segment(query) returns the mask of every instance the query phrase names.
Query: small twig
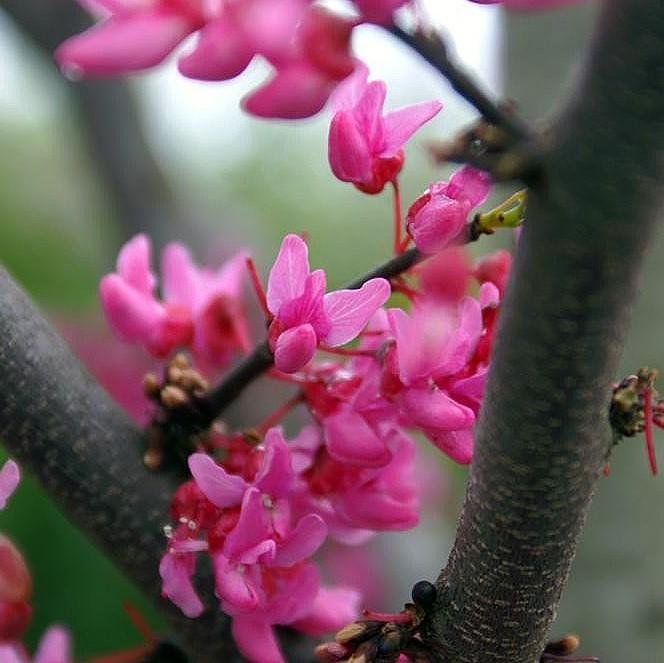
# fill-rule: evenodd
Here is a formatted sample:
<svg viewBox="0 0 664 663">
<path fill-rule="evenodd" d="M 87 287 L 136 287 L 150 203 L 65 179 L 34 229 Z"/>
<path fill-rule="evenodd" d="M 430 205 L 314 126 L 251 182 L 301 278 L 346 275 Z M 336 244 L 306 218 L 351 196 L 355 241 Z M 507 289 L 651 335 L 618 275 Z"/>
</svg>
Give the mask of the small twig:
<svg viewBox="0 0 664 663">
<path fill-rule="evenodd" d="M 501 128 L 510 134 L 513 139 L 520 140 L 528 140 L 531 136 L 531 130 L 527 124 L 514 113 L 498 104 L 484 92 L 473 78 L 457 66 L 450 57 L 447 47 L 441 36 L 432 32 L 426 33 L 420 30 L 412 34 L 407 32 L 396 26 L 388 28 L 392 34 L 409 46 L 415 51 L 446 78 L 454 90 L 458 93 L 480 113 L 489 123 Z"/>
</svg>

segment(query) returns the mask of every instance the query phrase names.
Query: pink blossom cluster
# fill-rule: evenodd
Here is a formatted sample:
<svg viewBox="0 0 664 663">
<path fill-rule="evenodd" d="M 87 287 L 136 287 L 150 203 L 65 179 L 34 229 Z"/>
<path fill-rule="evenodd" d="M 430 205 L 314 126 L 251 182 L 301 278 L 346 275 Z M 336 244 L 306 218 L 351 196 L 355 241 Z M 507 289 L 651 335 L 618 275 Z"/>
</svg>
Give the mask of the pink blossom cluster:
<svg viewBox="0 0 664 663">
<path fill-rule="evenodd" d="M 408 430 L 420 431 L 451 458 L 463 464 L 472 459 L 473 428 L 481 402 L 500 298 L 509 269 L 509 253 L 496 254 L 473 267 L 458 249 L 441 253 L 391 283 L 383 278 L 370 279 L 359 289 L 327 292 L 324 270 L 311 270 L 306 242 L 298 235 L 287 235 L 269 273 L 266 292 L 257 290 L 266 316 L 268 341 L 276 362 L 273 378 L 294 386 L 312 422 L 290 441 L 272 418 L 253 435 L 212 433 L 202 449 L 188 458 L 192 479 L 183 484 L 174 497 L 166 550 L 160 566 L 164 594 L 191 618 L 205 610 L 193 582 L 198 554 L 211 556 L 220 608 L 232 617 L 234 637 L 246 658 L 259 663 L 283 660 L 272 627 L 284 624 L 315 636 L 338 628 L 355 617 L 361 596 L 353 587 L 326 587 L 312 557 L 328 539 L 347 545 L 361 545 L 377 532 L 409 530 L 418 524 L 420 507 L 415 468 L 416 446 Z M 150 270 L 147 238 L 139 236 L 122 248 L 116 273 L 103 278 L 100 288 L 103 308 L 116 335 L 163 359 L 179 349 L 187 348 L 198 365 L 223 371 L 228 354 L 212 352 L 216 347 L 243 352 L 236 329 L 249 329 L 243 310 L 240 266 L 244 253 L 219 270 L 198 269 L 181 245 L 166 247 L 162 261 L 164 286 L 158 299 Z M 393 289 L 405 292 L 411 300 L 411 311 L 384 307 Z M 234 310 L 230 327 L 227 316 L 206 317 L 203 313 L 222 296 L 223 305 Z M 479 283 L 479 299 L 465 294 L 473 281 Z M 355 348 L 339 347 L 357 339 Z"/>
</svg>

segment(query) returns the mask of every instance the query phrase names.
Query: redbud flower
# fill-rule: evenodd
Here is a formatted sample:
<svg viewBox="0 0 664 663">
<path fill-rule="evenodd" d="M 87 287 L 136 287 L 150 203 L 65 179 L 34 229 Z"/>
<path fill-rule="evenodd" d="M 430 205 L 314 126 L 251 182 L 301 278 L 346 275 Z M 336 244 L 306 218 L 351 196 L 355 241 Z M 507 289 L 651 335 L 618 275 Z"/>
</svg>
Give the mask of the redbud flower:
<svg viewBox="0 0 664 663">
<path fill-rule="evenodd" d="M 115 334 L 123 341 L 143 345 L 155 358 L 166 358 L 175 348 L 190 346 L 197 358 L 205 365 L 213 365 L 216 369 L 227 362 L 234 351 L 248 348 L 247 326 L 240 300 L 241 283 L 244 275 L 246 254 L 242 251 L 216 271 L 198 268 L 192 261 L 186 248 L 176 242 L 167 246 L 162 255 L 163 301 L 159 301 L 154 294 L 156 279 L 150 268 L 150 243 L 145 235 L 138 235 L 122 247 L 117 262 L 117 272 L 103 277 L 100 286 L 101 303 L 108 321 Z"/>
<path fill-rule="evenodd" d="M 0 642 L 15 641 L 22 637 L 29 624 L 32 614 L 32 610 L 29 602 L 32 592 L 32 579 L 23 556 L 10 539 L 0 533 Z M 1 655 L 0 660 L 4 661 Z"/>
<path fill-rule="evenodd" d="M 279 370 L 290 373 L 300 370 L 313 358 L 316 348 L 321 344 L 334 347 L 346 344 L 357 336 L 377 309 L 387 301 L 391 292 L 390 284 L 383 278 L 370 279 L 359 290 L 341 290 L 325 294 L 326 276 L 323 270 L 310 271 L 307 245 L 299 236 L 290 234 L 283 240 L 280 251 L 269 275 L 267 291 L 267 307 L 274 317 L 270 325 L 269 336 L 270 345 L 275 355 L 275 365 Z"/>
<path fill-rule="evenodd" d="M 243 103 L 244 109 L 256 116 L 269 118 L 296 119 L 308 117 L 320 111 L 340 82 L 352 73 L 357 63 L 350 53 L 351 32 L 357 23 L 319 7 L 313 6 L 304 14 L 288 51 L 268 58 L 275 68 L 275 74 L 270 80 L 246 98 Z"/>
<path fill-rule="evenodd" d="M 56 50 L 55 58 L 63 68 L 76 75 L 110 76 L 147 69 L 159 64 L 190 34 L 202 27 L 210 16 L 204 0 L 184 0 L 178 3 L 167 0 L 94 0 L 92 5 L 108 15 L 102 22 L 81 34 L 68 39 Z"/>
<path fill-rule="evenodd" d="M 17 487 L 20 481 L 20 470 L 18 465 L 12 460 L 7 460 L 0 470 L 0 510 L 4 509 L 9 499 Z"/>
<path fill-rule="evenodd" d="M 330 126 L 328 150 L 329 161 L 333 172 L 340 180 L 353 183 L 359 190 L 371 194 L 380 193 L 386 184 L 395 180 L 404 163 L 403 145 L 423 125 L 441 110 L 442 104 L 437 101 L 425 102 L 382 115 L 386 92 L 386 84 L 382 81 L 367 82 L 368 70 L 363 66 L 359 66 L 355 73 L 341 85 L 334 98 L 334 102 L 337 109 Z"/>
<path fill-rule="evenodd" d="M 491 190 L 491 181 L 489 175 L 482 171 L 469 166 L 464 166 L 453 174 L 449 182 L 441 182 L 433 184 L 411 206 L 407 215 L 407 230 L 419 250 L 425 253 L 435 253 L 452 244 L 462 233 L 471 210 L 485 201 Z"/>
</svg>

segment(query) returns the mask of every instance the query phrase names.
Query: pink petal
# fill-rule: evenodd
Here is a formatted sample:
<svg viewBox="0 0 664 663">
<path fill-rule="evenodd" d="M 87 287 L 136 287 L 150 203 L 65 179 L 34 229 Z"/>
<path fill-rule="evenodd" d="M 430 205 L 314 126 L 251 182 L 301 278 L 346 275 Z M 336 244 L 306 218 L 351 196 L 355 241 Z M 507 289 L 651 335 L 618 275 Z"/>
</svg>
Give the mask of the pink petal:
<svg viewBox="0 0 664 663">
<path fill-rule="evenodd" d="M 413 215 L 409 214 L 407 220 L 407 230 L 420 251 L 430 254 L 439 252 L 454 242 L 465 227 L 471 207 L 467 200 L 459 200 L 448 197 L 443 191 L 432 187 L 432 193 L 430 201 L 424 205 Z"/>
<path fill-rule="evenodd" d="M 322 340 L 328 345 L 333 347 L 345 344 L 356 337 L 362 330 L 376 311 L 387 301 L 391 294 L 391 287 L 387 280 L 380 278 L 368 280 L 359 290 L 340 290 L 325 295 L 324 304 L 325 312 L 332 325 L 330 330 Z"/>
<path fill-rule="evenodd" d="M 369 68 L 361 61 L 356 59 L 356 64 L 353 73 L 341 82 L 334 91 L 330 98 L 330 107 L 333 111 L 350 110 L 358 104 L 368 84 Z"/>
<path fill-rule="evenodd" d="M 38 649 L 33 658 L 33 663 L 71 663 L 73 659 L 71 652 L 70 636 L 67 630 L 61 627 L 55 626 L 48 629 L 41 639 Z"/>
<path fill-rule="evenodd" d="M 236 22 L 228 10 L 224 9 L 220 18 L 210 22 L 201 30 L 197 44 L 191 53 L 179 59 L 178 64 L 179 71 L 185 76 L 200 80 L 219 81 L 232 79 L 242 73 L 252 60 L 256 51 L 244 32 L 239 30 Z"/>
<path fill-rule="evenodd" d="M 55 57 L 59 64 L 65 69 L 79 75 L 111 76 L 151 68 L 162 62 L 181 41 L 197 27 L 192 21 L 179 13 L 160 7 L 123 16 L 113 16 L 85 32 L 66 41 L 56 50 Z"/>
<path fill-rule="evenodd" d="M 492 181 L 490 175 L 484 171 L 466 165 L 456 171 L 450 179 L 446 188 L 446 195 L 457 200 L 466 200 L 472 209 L 484 203 L 492 190 Z"/>
<path fill-rule="evenodd" d="M 415 132 L 423 125 L 439 113 L 443 106 L 439 101 L 431 101 L 414 105 L 388 113 L 384 119 L 384 144 L 380 157 L 391 157 L 396 155 Z"/>
<path fill-rule="evenodd" d="M 278 544 L 276 554 L 270 565 L 281 567 L 287 567 L 311 556 L 318 550 L 325 540 L 327 533 L 327 527 L 319 515 L 309 514 L 299 520 L 296 526 L 285 539 Z"/>
<path fill-rule="evenodd" d="M 270 525 L 267 510 L 260 491 L 254 488 L 249 488 L 245 493 L 238 522 L 227 536 L 224 544 L 223 553 L 230 559 L 247 564 L 255 564 L 262 555 L 272 559 L 274 551 L 274 541 L 270 540 L 271 534 Z"/>
<path fill-rule="evenodd" d="M 159 568 L 159 572 L 163 582 L 162 587 L 162 594 L 171 600 L 186 616 L 191 618 L 198 617 L 204 610 L 203 604 L 198 597 L 191 581 L 192 576 L 195 570 L 195 558 L 193 554 L 172 554 L 168 553 L 162 557 Z"/>
<path fill-rule="evenodd" d="M 450 390 L 450 394 L 454 399 L 467 405 L 478 409 L 481 404 L 488 375 L 488 368 L 483 368 L 475 374 L 460 380 L 455 381 Z"/>
<path fill-rule="evenodd" d="M 242 105 L 247 112 L 258 117 L 281 119 L 303 119 L 317 114 L 325 105 L 337 82 L 324 74 L 305 61 L 300 61 L 281 66 L 270 80 L 243 100 Z"/>
<path fill-rule="evenodd" d="M 310 614 L 292 625 L 296 629 L 312 636 L 317 636 L 336 631 L 356 619 L 359 613 L 362 596 L 356 590 L 348 588 L 329 588 L 321 587 L 317 595 Z"/>
<path fill-rule="evenodd" d="M 231 507 L 240 504 L 248 485 L 242 477 L 229 474 L 208 455 L 201 453 L 196 453 L 189 456 L 188 463 L 191 473 L 199 488 L 212 503 L 221 508 Z"/>
<path fill-rule="evenodd" d="M 282 655 L 272 626 L 267 622 L 255 620 L 248 616 L 238 615 L 232 620 L 232 634 L 241 653 L 250 661 L 256 663 L 286 663 Z"/>
<path fill-rule="evenodd" d="M 305 324 L 311 325 L 319 338 L 324 336 L 329 332 L 330 322 L 324 310 L 324 295 L 326 287 L 326 279 L 325 272 L 319 269 L 314 271 L 306 278 L 304 292 L 298 297 L 284 303 L 281 307 L 277 317 L 280 324 L 285 328 L 290 328 Z"/>
<path fill-rule="evenodd" d="M 257 591 L 252 582 L 250 575 L 245 573 L 245 568 L 232 563 L 222 554 L 218 554 L 213 557 L 213 562 L 217 596 L 238 610 L 245 611 L 254 609 L 257 605 L 259 600 Z"/>
<path fill-rule="evenodd" d="M 0 471 L 0 510 L 4 509 L 9 499 L 14 492 L 20 482 L 21 476 L 20 468 L 16 462 L 12 460 L 7 460 Z"/>
<path fill-rule="evenodd" d="M 314 356 L 318 341 L 317 336 L 313 328 L 310 324 L 306 324 L 290 329 L 279 335 L 275 348 L 275 367 L 279 370 L 286 373 L 293 373 L 304 367 Z"/>
<path fill-rule="evenodd" d="M 116 336 L 125 342 L 147 344 L 158 333 L 165 316 L 165 312 L 163 308 L 153 297 L 144 295 L 133 288 L 117 274 L 109 274 L 103 278 L 100 284 L 100 294 L 101 304 L 108 322 Z"/>
<path fill-rule="evenodd" d="M 373 156 L 379 156 L 385 141 L 384 124 L 382 112 L 387 90 L 385 81 L 372 81 L 367 85 L 359 102 L 351 111 L 366 141 L 368 147 Z"/>
<path fill-rule="evenodd" d="M 117 260 L 117 272 L 121 278 L 137 291 L 147 296 L 152 297 L 156 279 L 150 268 L 151 260 L 151 246 L 149 238 L 143 234 L 139 234 L 125 244 L 120 251 Z"/>
<path fill-rule="evenodd" d="M 434 379 L 452 375 L 462 370 L 466 366 L 479 342 L 482 331 L 482 315 L 479 302 L 475 298 L 467 296 L 459 302 L 458 311 L 458 321 L 456 329 L 452 333 L 449 341 L 446 345 L 443 356 L 432 371 Z"/>
<path fill-rule="evenodd" d="M 474 435 L 472 427 L 464 430 L 448 431 L 426 431 L 427 435 L 434 443 L 438 448 L 460 464 L 468 464 L 472 461 L 474 444 Z"/>
<path fill-rule="evenodd" d="M 391 460 L 391 455 L 383 440 L 378 436 L 362 417 L 348 408 L 325 418 L 323 424 L 326 446 L 331 456 L 340 462 L 367 467 L 380 467 L 385 465 Z"/>
<path fill-rule="evenodd" d="M 3 663 L 26 663 L 24 656 L 19 654 L 17 650 L 17 646 L 13 644 L 0 644 L 0 661 L 3 661 Z"/>
<path fill-rule="evenodd" d="M 198 268 L 194 263 L 188 249 L 180 243 L 172 242 L 163 249 L 161 260 L 161 269 L 163 280 L 163 298 L 165 302 L 181 305 L 193 310 L 198 306 L 200 297 L 201 280 Z"/>
<path fill-rule="evenodd" d="M 402 402 L 403 407 L 406 414 L 414 424 L 423 428 L 448 431 L 466 428 L 472 425 L 476 419 L 472 410 L 456 402 L 440 389 L 422 388 L 412 388 L 405 391 Z"/>
<path fill-rule="evenodd" d="M 241 297 L 243 285 L 246 283 L 247 273 L 247 267 L 246 262 L 249 255 L 248 251 L 244 250 L 240 250 L 225 262 L 211 277 L 208 281 L 208 294 L 225 294 L 234 298 Z"/>
<path fill-rule="evenodd" d="M 386 25 L 391 22 L 394 11 L 411 0 L 355 0 L 355 3 L 359 8 L 364 18 L 368 21 Z"/>
<path fill-rule="evenodd" d="M 308 247 L 302 238 L 294 234 L 289 234 L 284 238 L 278 255 L 268 277 L 267 294 L 268 309 L 276 316 L 283 304 L 298 297 L 303 294 L 306 280 L 310 272 L 308 257 Z"/>
<path fill-rule="evenodd" d="M 331 123 L 328 141 L 328 158 L 332 172 L 338 179 L 345 182 L 360 183 L 370 182 L 373 177 L 373 162 L 371 152 L 365 136 L 358 125 L 352 112 L 342 110 L 335 114 Z"/>
<path fill-rule="evenodd" d="M 265 443 L 266 451 L 261 469 L 255 479 L 254 484 L 259 490 L 275 499 L 285 497 L 290 493 L 295 476 L 291 465 L 290 450 L 284 438 L 280 428 L 270 428 L 265 437 Z"/>
<path fill-rule="evenodd" d="M 479 299 L 481 309 L 492 307 L 490 308 L 496 308 L 500 303 L 500 292 L 495 284 L 490 282 L 484 282 L 480 288 Z"/>
</svg>

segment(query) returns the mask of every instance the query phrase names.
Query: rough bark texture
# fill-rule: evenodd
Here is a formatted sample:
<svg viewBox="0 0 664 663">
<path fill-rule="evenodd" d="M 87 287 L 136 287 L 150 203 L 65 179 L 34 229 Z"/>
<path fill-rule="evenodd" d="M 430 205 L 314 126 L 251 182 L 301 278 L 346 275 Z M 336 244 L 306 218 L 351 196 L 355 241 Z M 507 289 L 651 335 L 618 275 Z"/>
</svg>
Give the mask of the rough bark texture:
<svg viewBox="0 0 664 663">
<path fill-rule="evenodd" d="M 161 598 L 158 565 L 165 548 L 163 525 L 169 523 L 169 506 L 175 483 L 167 477 L 148 472 L 141 462 L 142 435 L 87 372 L 82 368 L 65 343 L 4 270 L 0 270 L 0 362 L 3 368 L 3 388 L 0 392 L 0 436 L 12 455 L 28 467 L 73 522 L 96 541 L 115 563 L 168 614 L 176 631 L 195 662 L 243 660 L 236 654 L 229 632 L 229 620 L 219 611 L 211 590 L 213 584 L 209 574 L 199 580 L 201 588 L 207 587 L 206 604 L 213 608 L 196 620 L 187 619 L 169 602 Z"/>
<path fill-rule="evenodd" d="M 616 370 L 643 252 L 651 236 L 659 202 L 664 150 L 664 4 L 655 0 L 612 0 L 606 3 L 588 66 L 572 104 L 554 126 L 554 143 L 544 158 L 544 177 L 529 193 L 528 223 L 520 244 L 512 282 L 505 304 L 490 378 L 480 423 L 467 497 L 450 561 L 438 579 L 439 602 L 427 636 L 442 647 L 441 656 L 456 663 L 475 662 L 534 663 L 540 655 L 563 589 L 595 483 L 610 446 L 608 419 L 609 388 Z"/>
</svg>

